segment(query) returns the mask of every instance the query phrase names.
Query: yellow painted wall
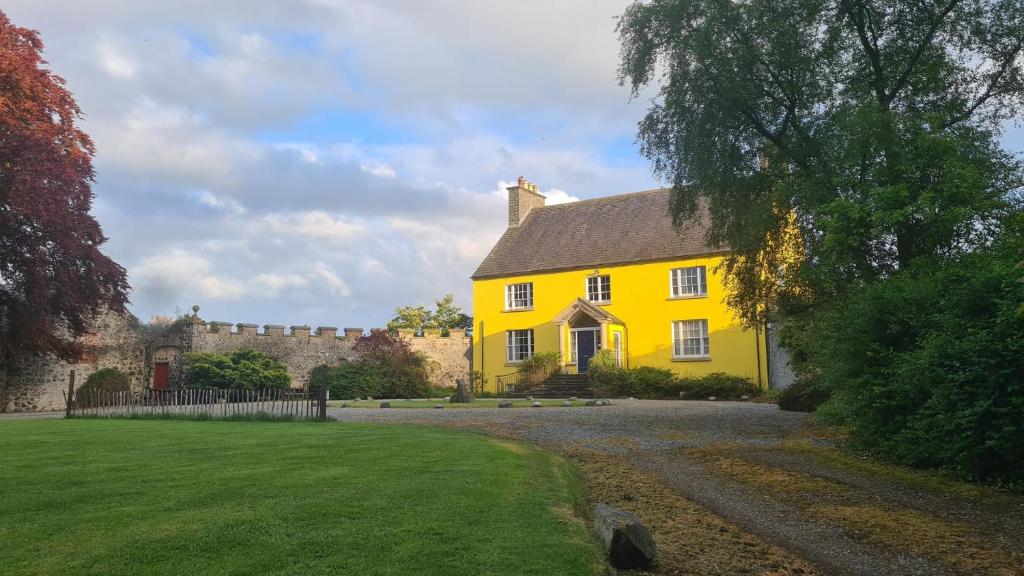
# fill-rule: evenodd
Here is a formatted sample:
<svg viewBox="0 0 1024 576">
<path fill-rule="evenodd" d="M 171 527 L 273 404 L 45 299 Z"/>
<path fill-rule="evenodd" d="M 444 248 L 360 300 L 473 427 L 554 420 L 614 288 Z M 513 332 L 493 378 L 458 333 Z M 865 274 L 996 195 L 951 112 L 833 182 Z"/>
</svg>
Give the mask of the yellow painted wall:
<svg viewBox="0 0 1024 576">
<path fill-rule="evenodd" d="M 612 303 L 599 306 L 624 322 L 624 363 L 630 367 L 645 365 L 667 368 L 683 376 L 700 376 L 716 371 L 748 377 L 766 387 L 767 377 L 763 331 L 756 336 L 754 331 L 743 329 L 734 313 L 724 304 L 725 292 L 721 275 L 714 270 L 722 257 L 714 257 L 625 265 L 601 268 L 598 273 L 611 275 Z M 586 269 L 490 279 L 474 280 L 474 369 L 484 371 L 488 390 L 495 390 L 495 376 L 517 371 L 517 364 L 506 364 L 506 330 L 534 329 L 534 352 L 558 351 L 558 329 L 552 319 L 576 299 L 586 297 L 586 278 L 594 273 L 594 269 Z M 672 321 L 707 319 L 710 341 L 710 360 L 702 361 L 672 359 Z M 673 299 L 670 295 L 670 270 L 674 268 L 704 265 L 707 270 L 708 295 L 700 298 Z M 533 281 L 534 307 L 527 311 L 505 311 L 505 285 Z M 564 362 L 569 362 L 569 341 L 566 337 Z M 761 351 L 759 380 L 757 349 Z M 604 346 L 611 348 L 611 334 Z"/>
</svg>

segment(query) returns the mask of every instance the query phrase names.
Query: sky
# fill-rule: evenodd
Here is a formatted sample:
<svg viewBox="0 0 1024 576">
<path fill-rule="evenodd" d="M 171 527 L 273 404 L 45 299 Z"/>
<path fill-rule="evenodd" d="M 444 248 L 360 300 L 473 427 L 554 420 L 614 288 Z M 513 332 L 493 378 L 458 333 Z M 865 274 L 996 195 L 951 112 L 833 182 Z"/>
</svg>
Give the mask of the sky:
<svg viewBox="0 0 1024 576">
<path fill-rule="evenodd" d="M 371 327 L 384 325 L 397 305 L 428 305 L 450 291 L 466 312 L 471 311 L 471 274 L 508 224 L 505 190 L 520 174 L 538 185 L 550 204 L 640 190 L 659 186 L 634 144 L 636 125 L 650 103 L 647 94 L 634 99 L 617 81 L 618 41 L 614 27 L 628 0 L 519 0 L 510 3 L 467 0 L 8 0 L 3 7 L 14 24 L 40 30 L 51 69 L 64 77 L 86 116 L 81 125 L 97 143 L 94 213 L 109 238 L 104 251 L 129 271 L 132 311 L 143 320 L 200 305 L 203 319 L 264 324 Z M 1004 143 L 1012 150 L 1024 150 L 1024 129 L 1009 125 Z"/>
<path fill-rule="evenodd" d="M 646 189 L 657 185 L 634 144 L 635 130 L 649 100 L 633 98 L 617 81 L 618 45 L 614 22 L 628 2 L 599 0 L 486 2 L 475 0 L 402 1 L 398 0 L 175 0 L 7 0 L 3 8 L 14 24 L 40 31 L 51 70 L 64 77 L 86 116 L 81 125 L 97 144 L 94 213 L 109 239 L 103 250 L 127 269 L 132 289 L 130 310 L 143 320 L 200 305 L 203 319 L 268 324 L 371 327 L 384 325 L 397 305 L 429 305 L 449 291 L 467 312 L 472 308 L 470 275 L 508 224 L 505 188 L 522 174 L 555 203 Z"/>
</svg>

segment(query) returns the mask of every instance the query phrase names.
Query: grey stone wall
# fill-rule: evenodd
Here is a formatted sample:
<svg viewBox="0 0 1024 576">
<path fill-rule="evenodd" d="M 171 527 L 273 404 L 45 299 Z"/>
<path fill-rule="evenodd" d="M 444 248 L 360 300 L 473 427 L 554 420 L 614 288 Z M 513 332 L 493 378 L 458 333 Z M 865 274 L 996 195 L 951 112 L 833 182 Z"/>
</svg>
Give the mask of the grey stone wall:
<svg viewBox="0 0 1024 576">
<path fill-rule="evenodd" d="M 320 329 L 320 333 L 312 332 L 308 326 L 294 326 L 285 334 L 275 326 L 265 327 L 261 333 L 255 325 L 239 324 L 237 330 L 232 330 L 232 326 L 225 322 L 212 322 L 207 325 L 195 324 L 190 351 L 229 353 L 243 349 L 249 349 L 264 353 L 287 366 L 294 388 L 306 387 L 310 371 L 317 366 L 355 359 L 354 346 L 356 337 L 336 337 L 334 329 L 326 330 Z"/>
<path fill-rule="evenodd" d="M 472 355 L 470 338 L 466 337 L 464 330 L 452 330 L 449 337 L 444 337 L 428 333 L 422 337 L 411 337 L 411 346 L 413 350 L 424 353 L 428 357 L 431 368 L 431 381 L 435 386 L 456 387 L 456 379 L 462 378 L 471 383 L 471 367 Z"/>
<path fill-rule="evenodd" d="M 87 339 L 91 352 L 78 364 L 69 364 L 50 357 L 40 357 L 23 365 L 4 396 L 0 396 L 0 411 L 25 411 L 60 410 L 64 408 L 63 392 L 67 390 L 70 371 L 76 371 L 76 386 L 83 384 L 88 375 L 101 368 L 114 367 L 129 375 L 133 387 L 141 389 L 152 385 L 154 363 L 167 362 L 170 368 L 170 387 L 185 385 L 184 365 L 185 355 L 190 352 L 230 353 L 242 349 L 250 349 L 262 352 L 286 365 L 295 388 L 306 387 L 311 370 L 317 366 L 356 359 L 354 348 L 356 339 L 364 333 L 360 328 L 345 328 L 340 336 L 336 328 L 323 326 L 313 330 L 307 326 L 293 326 L 289 329 L 275 325 L 235 324 L 224 322 L 206 322 L 197 317 L 187 318 L 167 327 L 141 329 L 131 318 L 110 314 L 98 319 L 92 334 Z M 454 330 L 449 338 L 430 333 L 422 337 L 402 336 L 410 339 L 412 349 L 426 354 L 431 370 L 431 382 L 438 386 L 454 387 L 456 378 L 469 378 L 471 357 L 471 340 L 460 330 Z"/>
<path fill-rule="evenodd" d="M 780 345 L 778 341 L 778 334 L 780 326 L 776 324 L 769 324 L 766 331 L 767 351 L 769 366 L 769 387 L 773 389 L 786 389 L 796 378 L 794 371 L 790 363 L 790 355 L 788 350 Z"/>
<path fill-rule="evenodd" d="M 146 371 L 146 349 L 138 329 L 130 317 L 109 313 L 98 318 L 94 323 L 91 333 L 83 339 L 87 349 L 82 361 L 75 363 L 68 363 L 51 356 L 42 355 L 22 363 L 11 377 L 0 400 L 4 405 L 0 406 L 0 411 L 32 411 L 61 410 L 65 406 L 63 393 L 67 391 L 71 370 L 75 372 L 76 387 L 83 384 L 89 375 L 103 368 L 116 368 L 127 374 L 133 387 L 140 389 L 144 386 Z"/>
</svg>

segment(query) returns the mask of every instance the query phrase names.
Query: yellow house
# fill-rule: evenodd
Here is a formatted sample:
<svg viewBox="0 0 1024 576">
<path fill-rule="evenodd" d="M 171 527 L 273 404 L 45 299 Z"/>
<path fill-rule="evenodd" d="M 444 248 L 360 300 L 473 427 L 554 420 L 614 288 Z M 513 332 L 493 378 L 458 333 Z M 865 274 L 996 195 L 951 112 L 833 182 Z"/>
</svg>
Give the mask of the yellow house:
<svg viewBox="0 0 1024 576">
<path fill-rule="evenodd" d="M 747 377 L 764 387 L 767 382 L 767 361 L 764 331 L 744 329 L 733 310 L 726 306 L 723 279 L 716 269 L 725 252 L 706 247 L 707 214 L 699 215 L 694 223 L 675 229 L 668 213 L 669 190 L 652 190 L 549 206 L 534 185 L 520 178 L 517 185 L 508 188 L 508 228 L 473 275 L 473 367 L 484 375 L 486 390 L 502 392 L 524 359 L 541 352 L 559 351 L 563 373 L 585 374 L 591 357 L 600 349 L 610 349 L 622 367 L 650 366 L 667 368 L 683 376 L 699 376 L 717 371 Z"/>
</svg>

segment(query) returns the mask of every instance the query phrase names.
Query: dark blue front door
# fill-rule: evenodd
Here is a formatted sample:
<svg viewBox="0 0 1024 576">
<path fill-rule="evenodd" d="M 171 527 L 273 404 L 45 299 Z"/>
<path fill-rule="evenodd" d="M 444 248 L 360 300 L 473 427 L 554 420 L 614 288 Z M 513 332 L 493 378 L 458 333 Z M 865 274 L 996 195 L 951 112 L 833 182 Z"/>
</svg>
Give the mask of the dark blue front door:
<svg viewBox="0 0 1024 576">
<path fill-rule="evenodd" d="M 578 372 L 583 373 L 588 371 L 589 361 L 594 354 L 596 349 L 596 343 L 595 338 L 596 332 L 589 330 L 581 330 L 577 332 L 577 350 Z"/>
</svg>

